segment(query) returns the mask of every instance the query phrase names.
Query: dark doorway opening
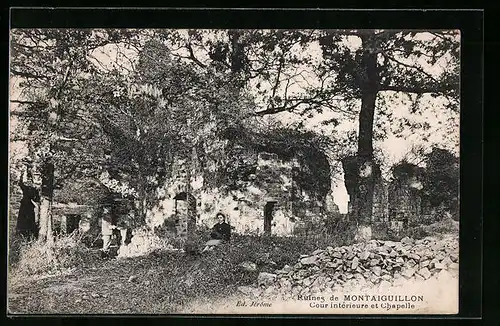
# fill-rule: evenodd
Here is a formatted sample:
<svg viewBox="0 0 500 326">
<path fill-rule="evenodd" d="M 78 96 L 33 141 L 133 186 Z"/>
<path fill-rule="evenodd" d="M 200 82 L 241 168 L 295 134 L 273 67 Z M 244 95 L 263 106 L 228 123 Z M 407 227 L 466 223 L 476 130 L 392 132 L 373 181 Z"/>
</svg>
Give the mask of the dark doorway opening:
<svg viewBox="0 0 500 326">
<path fill-rule="evenodd" d="M 278 202 L 272 201 L 265 203 L 264 210 L 264 234 L 270 235 L 271 233 L 272 222 L 275 205 Z"/>
</svg>

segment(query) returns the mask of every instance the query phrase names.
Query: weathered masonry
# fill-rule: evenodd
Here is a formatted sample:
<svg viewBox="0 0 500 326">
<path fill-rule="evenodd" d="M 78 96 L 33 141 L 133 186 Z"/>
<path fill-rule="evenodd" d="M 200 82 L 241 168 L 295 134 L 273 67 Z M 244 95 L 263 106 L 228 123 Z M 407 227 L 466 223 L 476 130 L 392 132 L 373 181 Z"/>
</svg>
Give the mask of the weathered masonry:
<svg viewBox="0 0 500 326">
<path fill-rule="evenodd" d="M 285 235 L 293 233 L 297 219 L 318 213 L 322 209 L 324 198 L 319 198 L 315 195 L 301 188 L 297 181 L 301 173 L 301 168 L 296 159 L 284 160 L 279 158 L 277 154 L 264 152 L 244 152 L 245 157 L 255 156 L 255 169 L 246 180 L 240 180 L 237 188 L 228 192 L 223 192 L 219 188 L 205 187 L 203 178 L 198 174 L 190 173 L 186 164 L 179 160 L 174 170 L 172 181 L 164 186 L 159 191 L 164 195 L 157 205 L 149 212 L 148 221 L 151 225 L 160 225 L 169 219 L 175 221 L 179 233 L 184 234 L 193 226 L 203 224 L 210 227 L 215 223 L 215 216 L 218 211 L 224 213 L 235 232 L 244 233 Z"/>
</svg>

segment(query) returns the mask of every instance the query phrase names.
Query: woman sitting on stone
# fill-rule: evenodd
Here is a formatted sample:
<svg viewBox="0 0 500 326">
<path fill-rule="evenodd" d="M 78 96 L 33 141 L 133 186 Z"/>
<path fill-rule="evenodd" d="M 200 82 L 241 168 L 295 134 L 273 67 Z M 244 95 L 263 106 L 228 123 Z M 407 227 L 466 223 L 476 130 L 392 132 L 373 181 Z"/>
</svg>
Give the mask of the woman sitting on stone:
<svg viewBox="0 0 500 326">
<path fill-rule="evenodd" d="M 229 242 L 231 235 L 231 229 L 230 224 L 226 223 L 224 214 L 219 212 L 216 216 L 218 221 L 212 228 L 211 235 L 210 233 L 211 239 L 205 245 L 204 249 L 200 252 L 204 252 L 212 249 L 223 242 Z"/>
<path fill-rule="evenodd" d="M 212 227 L 211 238 L 214 239 L 218 240 L 229 241 L 230 239 L 231 233 L 231 229 L 229 224 L 225 222 L 225 217 L 222 213 L 218 213 L 215 218 L 219 221 Z"/>
</svg>

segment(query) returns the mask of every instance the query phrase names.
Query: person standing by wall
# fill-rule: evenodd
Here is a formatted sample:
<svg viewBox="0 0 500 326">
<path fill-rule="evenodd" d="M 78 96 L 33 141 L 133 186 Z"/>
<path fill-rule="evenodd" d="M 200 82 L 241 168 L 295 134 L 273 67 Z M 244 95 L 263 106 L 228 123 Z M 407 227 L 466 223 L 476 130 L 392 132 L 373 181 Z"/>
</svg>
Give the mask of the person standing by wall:
<svg viewBox="0 0 500 326">
<path fill-rule="evenodd" d="M 116 225 L 116 229 L 118 229 L 120 233 L 120 246 L 119 251 L 121 252 L 126 249 L 127 243 L 127 236 L 131 227 L 134 216 L 134 207 L 130 200 L 122 200 L 116 205 L 117 207 L 116 213 L 117 217 Z"/>
<path fill-rule="evenodd" d="M 25 165 L 25 169 L 21 175 L 19 183 L 23 194 L 21 201 L 17 222 L 16 229 L 17 234 L 30 239 L 39 237 L 38 236 L 37 216 L 40 198 L 38 190 L 34 186 L 33 179 L 29 173 L 29 167 Z"/>
<path fill-rule="evenodd" d="M 103 242 L 102 249 L 102 257 L 104 258 L 109 257 L 111 241 L 113 233 L 114 226 L 112 217 L 111 208 L 109 204 L 105 204 L 102 208 L 101 213 L 101 234 Z"/>
</svg>

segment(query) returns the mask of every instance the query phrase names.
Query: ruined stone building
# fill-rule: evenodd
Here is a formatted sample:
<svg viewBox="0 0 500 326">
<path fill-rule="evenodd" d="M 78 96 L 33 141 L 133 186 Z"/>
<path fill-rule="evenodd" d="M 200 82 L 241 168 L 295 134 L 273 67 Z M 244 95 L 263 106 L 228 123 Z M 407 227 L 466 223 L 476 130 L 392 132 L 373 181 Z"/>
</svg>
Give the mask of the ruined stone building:
<svg viewBox="0 0 500 326">
<path fill-rule="evenodd" d="M 302 218 L 317 214 L 323 209 L 323 198 L 319 198 L 314 194 L 300 187 L 297 181 L 301 174 L 301 167 L 296 159 L 284 160 L 274 153 L 262 152 L 245 152 L 246 157 L 254 156 L 255 162 L 255 168 L 246 180 L 238 180 L 236 188 L 229 191 L 223 190 L 219 187 L 212 187 L 206 186 L 202 175 L 188 172 L 188 168 L 179 161 L 171 182 L 167 183 L 160 191 L 162 197 L 157 206 L 152 209 L 149 214 L 148 223 L 153 226 L 160 225 L 169 219 L 175 221 L 179 235 L 187 234 L 193 226 L 202 226 L 211 227 L 215 222 L 215 215 L 219 212 L 225 214 L 234 232 L 245 234 L 260 234 L 289 235 L 293 233 L 296 223 Z"/>
<path fill-rule="evenodd" d="M 169 172 L 163 183 L 157 186 L 156 193 L 152 193 L 146 206 L 146 224 L 152 228 L 166 226 L 180 236 L 188 236 L 196 229 L 211 228 L 216 222 L 216 213 L 222 212 L 235 233 L 250 234 L 292 235 L 304 220 L 316 218 L 326 210 L 338 209 L 327 195 L 331 189 L 330 168 L 327 160 L 320 150 L 308 147 L 313 143 L 308 141 L 300 142 L 286 134 L 277 140 L 267 134 L 248 140 L 241 136 L 209 143 L 210 148 L 190 148 L 167 163 Z M 80 221 L 80 216 L 86 221 L 98 216 L 96 206 L 79 208 L 66 207 L 56 213 L 61 232 L 71 232 Z M 136 200 L 133 205 L 137 208 L 143 204 Z M 90 213 L 88 219 L 85 213 Z"/>
<path fill-rule="evenodd" d="M 380 169 L 375 164 L 374 171 L 375 177 L 372 212 L 372 223 L 376 224 L 381 223 L 389 225 L 392 229 L 402 229 L 406 227 L 420 224 L 424 222 L 425 216 L 429 214 L 429 207 L 426 202 L 422 199 L 423 178 L 424 170 L 416 165 L 403 163 L 394 167 L 393 172 L 393 177 L 390 182 L 384 179 L 381 175 Z M 357 167 L 355 157 L 348 157 L 342 162 L 344 170 L 346 173 L 346 187 L 350 195 L 354 194 L 356 184 L 355 180 Z M 348 209 L 348 216 L 352 211 L 352 206 L 349 202 Z"/>
<path fill-rule="evenodd" d="M 317 192 L 318 183 L 311 187 L 309 180 L 315 177 L 310 172 L 331 176 L 328 163 L 316 170 L 299 158 L 301 153 L 297 152 L 293 155 L 282 155 L 258 148 L 236 146 L 237 150 L 232 153 L 246 170 L 235 178 L 231 188 L 216 186 L 207 182 L 202 173 L 196 172 L 197 167 L 187 164 L 186 161 L 176 160 L 173 177 L 161 190 L 162 196 L 158 204 L 149 214 L 149 224 L 160 225 L 166 220 L 172 220 L 176 223 L 179 234 L 185 234 L 192 228 L 199 226 L 211 227 L 215 222 L 215 215 L 219 212 L 225 214 L 234 231 L 243 234 L 259 234 L 290 235 L 311 221 L 323 218 L 327 212 L 339 212 L 328 196 L 330 185 Z M 388 225 L 395 230 L 422 223 L 427 208 L 421 197 L 422 183 L 422 169 L 412 165 L 409 172 L 396 168 L 391 182 L 383 179 L 379 169 L 375 167 L 375 180 L 372 213 L 372 224 L 380 223 Z M 231 174 L 230 170 L 223 173 Z"/>
<path fill-rule="evenodd" d="M 414 226 L 422 223 L 426 214 L 428 214 L 428 208 L 422 198 L 421 191 L 423 187 L 421 177 L 422 173 L 422 169 L 415 166 L 408 167 L 412 172 L 406 172 L 396 169 L 393 175 L 393 180 L 389 182 L 385 180 L 379 175 L 375 179 L 372 218 L 372 223 L 385 223 L 394 229 L 402 229 L 409 226 Z"/>
<path fill-rule="evenodd" d="M 172 172 L 165 184 L 159 186 L 157 203 L 147 212 L 147 223 L 151 226 L 159 226 L 167 223 L 176 225 L 177 234 L 188 234 L 192 228 L 212 227 L 216 222 L 215 216 L 219 211 L 225 215 L 234 232 L 245 234 L 291 235 L 302 221 L 317 215 L 325 210 L 326 195 L 330 189 L 330 167 L 327 159 L 323 152 L 315 147 L 315 143 L 301 133 L 296 133 L 289 135 L 290 131 L 280 131 L 276 134 L 263 134 L 237 129 L 231 134 L 226 134 L 224 139 L 210 142 L 204 148 L 192 149 L 190 155 L 173 160 Z"/>
<path fill-rule="evenodd" d="M 422 205 L 421 207 L 422 200 L 418 192 L 418 189 L 415 189 L 406 184 L 391 183 L 389 190 L 390 197 L 389 198 L 389 216 L 391 221 L 396 221 L 403 225 L 402 226 L 415 225 L 419 223 L 422 212 Z"/>
<path fill-rule="evenodd" d="M 234 232 L 242 234 L 253 234 L 292 235 L 312 221 L 318 221 L 325 217 L 325 213 L 339 213 L 338 208 L 329 194 L 329 185 L 317 192 L 317 185 L 307 186 L 312 176 L 298 154 L 286 156 L 253 148 L 234 146 L 231 159 L 240 162 L 238 167 L 232 170 L 224 170 L 223 174 L 230 175 L 237 170 L 244 170 L 244 173 L 237 173 L 230 187 L 226 184 L 214 185 L 200 169 L 195 160 L 187 158 L 174 160 L 171 175 L 164 184 L 158 187 L 156 203 L 147 210 L 146 222 L 151 227 L 157 227 L 166 224 L 175 225 L 175 233 L 181 236 L 187 236 L 198 228 L 211 228 L 216 222 L 215 216 L 219 211 L 225 215 Z M 385 223 L 395 230 L 421 223 L 427 209 L 420 195 L 422 183 L 417 176 L 407 177 L 396 177 L 390 183 L 379 176 L 375 181 L 372 214 L 372 224 Z M 61 222 L 61 229 L 75 228 L 68 214 Z M 208 170 L 215 174 L 215 168 L 209 165 Z M 325 168 L 324 174 L 329 176 L 330 171 Z M 348 215 L 352 211 L 349 204 Z"/>
</svg>

